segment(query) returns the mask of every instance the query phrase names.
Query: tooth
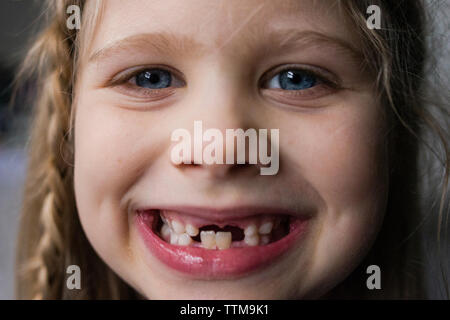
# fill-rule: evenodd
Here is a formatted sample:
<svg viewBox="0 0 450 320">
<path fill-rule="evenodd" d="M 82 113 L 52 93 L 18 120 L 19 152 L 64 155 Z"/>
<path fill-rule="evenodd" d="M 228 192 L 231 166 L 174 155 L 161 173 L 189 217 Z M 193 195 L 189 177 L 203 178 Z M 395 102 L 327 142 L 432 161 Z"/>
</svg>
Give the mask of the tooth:
<svg viewBox="0 0 450 320">
<path fill-rule="evenodd" d="M 201 242 L 203 247 L 207 249 L 214 249 L 216 245 L 215 232 L 213 231 L 202 231 L 200 232 L 200 236 Z"/>
<path fill-rule="evenodd" d="M 273 222 L 269 221 L 262 224 L 259 229 L 259 233 L 264 235 L 269 234 L 271 233 L 273 226 Z"/>
<path fill-rule="evenodd" d="M 183 246 L 187 246 L 190 245 L 193 241 L 191 237 L 186 233 L 184 233 L 178 236 L 178 244 Z"/>
<path fill-rule="evenodd" d="M 265 245 L 269 243 L 270 241 L 270 235 L 262 235 L 260 239 L 260 243 L 261 245 Z"/>
<path fill-rule="evenodd" d="M 177 234 L 181 234 L 185 232 L 185 226 L 180 221 L 174 220 L 172 222 L 172 228 Z"/>
<path fill-rule="evenodd" d="M 196 227 L 190 224 L 187 224 L 186 227 L 186 232 L 189 236 L 194 237 L 198 235 L 199 231 L 200 230 Z"/>
<path fill-rule="evenodd" d="M 245 236 L 251 236 L 257 234 L 257 229 L 256 225 L 252 224 L 250 225 L 249 225 L 245 228 L 244 232 Z"/>
<path fill-rule="evenodd" d="M 174 245 L 178 244 L 178 234 L 177 234 L 173 231 L 171 229 L 170 238 L 170 244 Z"/>
<path fill-rule="evenodd" d="M 259 243 L 259 238 L 258 234 L 253 234 L 255 235 L 245 235 L 244 242 L 249 246 L 257 246 Z"/>
<path fill-rule="evenodd" d="M 161 229 L 161 234 L 162 238 L 166 241 L 168 241 L 170 238 L 171 231 L 169 226 L 167 224 L 163 224 L 162 228 Z"/>
<path fill-rule="evenodd" d="M 215 238 L 215 242 L 218 248 L 221 249 L 228 249 L 231 245 L 232 240 L 232 236 L 231 232 L 217 232 Z"/>
</svg>

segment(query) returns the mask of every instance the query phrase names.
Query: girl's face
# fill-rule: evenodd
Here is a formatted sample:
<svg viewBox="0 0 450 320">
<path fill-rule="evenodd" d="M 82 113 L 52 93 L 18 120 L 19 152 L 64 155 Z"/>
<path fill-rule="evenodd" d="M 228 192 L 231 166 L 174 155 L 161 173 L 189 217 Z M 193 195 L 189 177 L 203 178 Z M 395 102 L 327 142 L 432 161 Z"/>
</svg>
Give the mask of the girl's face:
<svg viewBox="0 0 450 320">
<path fill-rule="evenodd" d="M 344 279 L 361 261 L 375 238 L 385 210 L 388 180 L 385 122 L 372 85 L 373 77 L 363 69 L 359 41 L 337 5 L 322 1 L 280 0 L 216 1 L 198 0 L 130 1 L 105 0 L 100 20 L 80 60 L 75 104 L 75 188 L 78 211 L 83 228 L 99 256 L 119 275 L 144 296 L 151 299 L 245 299 L 311 298 L 320 296 Z M 259 164 L 175 164 L 171 159 L 173 130 L 183 128 L 191 132 L 194 145 L 194 123 L 202 120 L 203 131 L 213 127 L 225 134 L 225 129 L 279 129 L 279 171 L 274 175 L 261 175 Z M 234 151 L 223 144 L 223 157 Z"/>
</svg>

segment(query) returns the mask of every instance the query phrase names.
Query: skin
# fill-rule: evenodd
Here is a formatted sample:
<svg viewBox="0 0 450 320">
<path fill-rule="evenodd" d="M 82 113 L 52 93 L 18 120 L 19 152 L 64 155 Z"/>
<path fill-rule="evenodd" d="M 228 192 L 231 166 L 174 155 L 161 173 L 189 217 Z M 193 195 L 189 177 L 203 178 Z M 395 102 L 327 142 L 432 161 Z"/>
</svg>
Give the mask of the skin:
<svg viewBox="0 0 450 320">
<path fill-rule="evenodd" d="M 292 30 L 318 32 L 358 48 L 358 40 L 344 16 L 329 2 L 307 1 L 208 1 L 200 0 L 128 1 L 126 6 L 119 0 L 107 1 L 95 31 L 85 43 L 78 70 L 75 106 L 75 193 L 80 220 L 89 240 L 102 259 L 120 276 L 145 297 L 151 299 L 271 299 L 320 297 L 344 279 L 360 262 L 370 248 L 380 227 L 386 206 L 388 181 L 387 154 L 384 137 L 385 123 L 372 86 L 373 77 L 361 69 L 358 54 L 324 41 L 286 41 L 283 48 L 269 34 L 276 31 L 289 36 Z M 284 257 L 268 267 L 243 277 L 225 280 L 212 280 L 188 277 L 173 271 L 153 257 L 145 247 L 133 223 L 132 206 L 152 205 L 156 207 L 171 204 L 223 207 L 252 204 L 278 205 L 295 210 L 307 206 L 315 208 L 305 238 Z M 172 130 L 183 127 L 192 132 L 194 120 L 203 120 L 203 128 L 217 128 L 224 132 L 228 128 L 280 128 L 280 170 L 276 176 L 261 176 L 256 165 L 174 165 L 170 158 Z M 276 67 L 291 64 L 304 67 L 313 66 L 324 70 L 341 84 L 337 89 L 322 84 L 297 95 L 259 85 L 261 78 Z M 110 85 L 114 76 L 142 65 L 147 66 L 167 66 L 178 73 L 184 85 L 149 93 L 149 89 L 139 91 L 131 84 Z M 196 46 L 173 52 L 153 50 L 151 33 L 162 32 L 191 39 L 185 46 Z M 146 32 L 146 42 L 133 47 L 123 44 L 120 50 L 106 52 L 118 40 Z"/>
</svg>

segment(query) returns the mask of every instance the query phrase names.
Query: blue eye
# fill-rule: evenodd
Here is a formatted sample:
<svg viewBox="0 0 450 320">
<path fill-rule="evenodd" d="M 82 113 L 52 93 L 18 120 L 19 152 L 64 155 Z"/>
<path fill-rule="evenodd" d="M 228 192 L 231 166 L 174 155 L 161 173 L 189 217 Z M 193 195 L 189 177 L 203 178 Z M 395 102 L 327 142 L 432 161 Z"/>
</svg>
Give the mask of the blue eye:
<svg viewBox="0 0 450 320">
<path fill-rule="evenodd" d="M 317 77 L 309 73 L 300 70 L 296 70 L 292 69 L 293 70 L 286 70 L 279 73 L 275 76 L 269 80 L 268 85 L 269 88 L 278 88 L 286 90 L 303 90 L 311 88 L 315 86 L 318 82 Z"/>
<path fill-rule="evenodd" d="M 172 82 L 172 77 L 171 73 L 165 70 L 159 69 L 149 69 L 141 72 L 136 75 L 135 78 L 136 85 L 140 87 L 152 89 L 161 89 L 166 88 L 171 86 Z"/>
</svg>

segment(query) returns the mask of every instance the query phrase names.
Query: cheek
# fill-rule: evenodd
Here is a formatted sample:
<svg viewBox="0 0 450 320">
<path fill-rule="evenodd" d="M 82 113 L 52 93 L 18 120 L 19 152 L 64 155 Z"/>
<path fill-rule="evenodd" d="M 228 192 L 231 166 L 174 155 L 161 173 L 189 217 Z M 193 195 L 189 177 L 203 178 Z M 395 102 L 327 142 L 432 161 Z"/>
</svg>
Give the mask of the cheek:
<svg viewBox="0 0 450 320">
<path fill-rule="evenodd" d="M 379 107 L 375 105 L 349 102 L 346 106 L 332 108 L 328 113 L 319 114 L 297 121 L 295 128 L 297 137 L 292 139 L 293 145 L 285 146 L 289 151 L 287 169 L 291 172 L 295 171 L 309 181 L 323 200 L 323 206 L 317 220 L 317 232 L 313 242 L 311 275 L 310 279 L 314 279 L 327 290 L 355 268 L 372 244 L 381 224 L 387 200 L 388 184 L 387 151 L 384 138 L 385 134 L 384 121 L 377 111 Z"/>
<path fill-rule="evenodd" d="M 108 199 L 114 199 L 111 194 L 120 182 L 120 172 L 117 168 L 122 152 L 128 151 L 121 146 L 120 128 L 112 117 L 93 102 L 85 101 L 82 96 L 76 108 L 75 135 L 75 149 L 74 186 L 78 212 L 82 226 L 87 236 L 97 253 L 107 262 L 108 256 L 116 256 L 121 254 L 120 249 L 113 253 L 111 243 L 120 244 L 126 241 L 126 230 L 123 225 L 117 223 L 118 219 L 125 221 L 126 216 L 115 207 L 111 201 L 104 201 Z M 116 249 L 123 247 L 115 245 Z M 105 231 L 109 236 L 105 237 Z"/>
<path fill-rule="evenodd" d="M 87 95 L 81 95 L 77 102 L 75 124 L 75 154 L 74 183 L 77 206 L 81 223 L 88 238 L 97 252 L 110 266 L 119 271 L 125 263 L 117 263 L 132 260 L 132 253 L 128 250 L 130 246 L 129 217 L 122 200 L 124 194 L 142 173 L 143 161 L 151 161 L 151 156 L 158 153 L 155 149 L 157 145 L 149 143 L 149 135 L 158 138 L 155 128 L 149 128 L 147 119 L 143 120 L 141 114 L 136 114 L 113 107 L 100 102 L 97 97 L 91 97 Z"/>
<path fill-rule="evenodd" d="M 130 149 L 129 144 L 122 143 L 126 140 L 127 132 L 117 116 L 110 112 L 107 112 L 97 105 L 93 104 L 80 103 L 77 108 L 75 127 L 75 187 L 78 201 L 81 206 L 85 203 L 95 204 L 98 208 L 105 196 L 113 195 L 123 181 L 122 180 L 123 161 L 124 155 L 130 153 Z M 83 209 L 79 213 L 84 214 Z"/>
<path fill-rule="evenodd" d="M 309 181 L 322 197 L 327 206 L 337 210 L 356 206 L 360 203 L 370 202 L 386 191 L 387 175 L 387 151 L 386 147 L 384 121 L 377 111 L 378 106 L 367 104 L 359 105 L 337 107 L 326 113 L 312 115 L 296 121 L 287 131 L 292 133 L 287 145 L 281 147 L 281 151 L 286 150 L 285 155 L 287 159 L 287 171 L 296 172 Z"/>
<path fill-rule="evenodd" d="M 110 200 L 121 198 L 126 190 L 130 187 L 143 172 L 147 163 L 151 163 L 162 150 L 163 127 L 150 125 L 156 122 L 139 112 L 133 112 L 115 107 L 102 101 L 99 97 L 87 96 L 79 100 L 76 113 L 75 132 L 75 179 L 80 186 L 79 193 L 84 193 L 92 202 L 99 202 L 106 197 Z M 86 190 L 90 190 L 89 194 Z"/>
<path fill-rule="evenodd" d="M 375 238 L 381 224 L 387 200 L 388 186 L 388 171 L 387 152 L 383 120 L 374 112 L 367 111 L 349 115 L 336 127 L 331 126 L 327 133 L 328 139 L 324 136 L 321 138 L 327 141 L 317 152 L 328 160 L 321 164 L 317 169 L 319 173 L 317 179 L 329 205 L 322 223 L 322 238 L 317 252 L 323 254 L 316 259 L 323 261 L 333 261 L 337 265 L 336 272 L 345 274 L 352 270 L 370 247 Z M 377 110 L 373 107 L 368 110 Z"/>
<path fill-rule="evenodd" d="M 354 112 L 342 110 L 339 115 L 326 117 L 307 133 L 305 159 L 305 171 L 310 173 L 309 178 L 314 181 L 316 186 L 326 198 L 326 203 L 332 203 L 336 206 L 347 206 L 352 203 L 356 203 L 375 193 L 377 188 L 383 183 L 386 177 L 386 158 L 387 154 L 385 149 L 383 123 L 374 112 Z"/>
</svg>

